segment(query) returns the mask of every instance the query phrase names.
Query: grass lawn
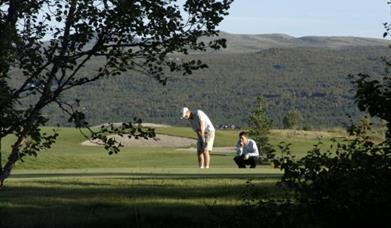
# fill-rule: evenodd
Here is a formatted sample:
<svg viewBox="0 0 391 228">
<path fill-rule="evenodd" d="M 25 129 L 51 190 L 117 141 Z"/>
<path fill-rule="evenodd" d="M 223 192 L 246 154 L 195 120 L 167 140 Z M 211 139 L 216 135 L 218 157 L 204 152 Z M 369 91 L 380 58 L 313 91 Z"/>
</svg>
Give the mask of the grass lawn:
<svg viewBox="0 0 391 228">
<path fill-rule="evenodd" d="M 249 188 L 246 183 L 249 179 L 254 185 L 252 194 L 267 195 L 276 195 L 281 191 L 275 185 L 282 172 L 267 165 L 259 166 L 255 169 L 238 170 L 234 165 L 232 151 L 212 153 L 211 168 L 202 170 L 197 168 L 195 152 L 185 151 L 174 148 L 124 148 L 119 154 L 110 156 L 100 147 L 79 145 L 85 139 L 73 128 L 61 128 L 59 139 L 52 149 L 40 153 L 38 157 L 27 157 L 24 162 L 18 162 L 12 175 L 5 183 L 5 188 L 0 191 L 0 227 L 198 227 L 213 227 L 213 210 L 224 210 L 234 214 L 234 208 L 242 202 L 243 195 Z M 283 140 L 292 143 L 292 151 L 299 157 L 304 155 L 318 140 L 272 135 L 271 142 L 277 144 Z M 219 131 L 216 135 L 216 146 L 232 146 L 236 143 L 237 131 Z M 190 128 L 171 128 L 158 128 L 157 133 L 179 136 L 195 137 Z M 11 141 L 9 137 L 3 140 L 3 162 Z M 213 206 L 211 210 L 208 206 Z"/>
<path fill-rule="evenodd" d="M 248 187 L 246 183 L 251 178 L 255 194 L 275 194 L 276 188 L 274 184 L 281 174 L 276 170 L 265 166 L 254 170 L 239 170 L 231 168 L 217 168 L 206 170 L 201 170 L 194 168 L 166 168 L 98 169 L 42 170 L 17 170 L 7 182 L 5 187 L 0 193 L 0 213 L 3 217 L 0 221 L 0 227 L 124 227 L 184 227 L 212 227 L 214 210 L 225 210 L 232 213 L 233 207 L 242 203 L 242 197 Z M 212 206 L 212 210 L 206 206 Z"/>
</svg>

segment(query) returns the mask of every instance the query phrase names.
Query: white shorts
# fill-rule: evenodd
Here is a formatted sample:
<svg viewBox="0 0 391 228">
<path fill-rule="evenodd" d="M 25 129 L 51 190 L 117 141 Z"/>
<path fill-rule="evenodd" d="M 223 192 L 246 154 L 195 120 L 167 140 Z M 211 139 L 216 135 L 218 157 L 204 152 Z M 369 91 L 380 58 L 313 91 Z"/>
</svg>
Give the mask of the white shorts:
<svg viewBox="0 0 391 228">
<path fill-rule="evenodd" d="M 206 145 L 203 145 L 202 141 L 199 139 L 198 138 L 197 145 L 197 151 L 204 151 L 206 148 L 208 151 L 212 151 L 213 145 L 214 144 L 215 132 L 213 131 L 211 132 L 209 132 L 205 133 L 205 139 Z"/>
</svg>

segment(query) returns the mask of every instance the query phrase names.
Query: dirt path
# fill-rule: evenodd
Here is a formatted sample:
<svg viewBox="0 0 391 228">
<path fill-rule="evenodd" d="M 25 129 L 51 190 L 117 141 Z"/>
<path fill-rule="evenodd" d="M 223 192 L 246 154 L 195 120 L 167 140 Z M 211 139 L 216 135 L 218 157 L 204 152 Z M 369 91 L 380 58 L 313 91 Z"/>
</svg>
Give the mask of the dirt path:
<svg viewBox="0 0 391 228">
<path fill-rule="evenodd" d="M 150 140 L 142 139 L 137 139 L 125 137 L 121 137 L 117 135 L 112 135 L 109 137 L 113 137 L 123 145 L 126 147 L 177 147 L 178 152 L 179 151 L 192 152 L 196 152 L 196 140 L 188 138 L 182 137 L 171 136 L 158 134 L 156 139 L 148 139 Z M 235 147 L 214 147 L 212 153 L 213 154 L 218 154 L 235 153 Z M 80 143 L 85 146 L 98 146 L 102 143 L 98 141 L 87 141 Z"/>
</svg>

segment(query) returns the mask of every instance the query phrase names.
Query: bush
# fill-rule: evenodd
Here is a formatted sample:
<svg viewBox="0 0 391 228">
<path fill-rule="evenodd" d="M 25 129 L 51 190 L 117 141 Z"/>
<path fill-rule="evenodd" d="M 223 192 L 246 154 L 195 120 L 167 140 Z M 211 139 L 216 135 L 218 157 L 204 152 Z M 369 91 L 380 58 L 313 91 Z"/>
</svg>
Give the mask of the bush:
<svg viewBox="0 0 391 228">
<path fill-rule="evenodd" d="M 229 213 L 214 214 L 218 227 L 306 227 L 310 228 L 337 227 L 372 227 L 383 226 L 388 223 L 388 218 L 391 213 L 391 142 L 376 144 L 362 138 L 358 138 L 350 142 L 336 143 L 326 152 L 321 151 L 319 145 L 315 145 L 308 155 L 297 161 L 290 156 L 289 149 L 289 144 L 281 143 L 279 147 L 283 154 L 277 160 L 284 171 L 283 177 L 277 186 L 286 188 L 286 194 L 257 196 L 254 194 L 248 194 L 249 190 L 243 199 L 243 204 Z"/>
<path fill-rule="evenodd" d="M 287 186 L 295 192 L 295 200 L 304 213 L 313 219 L 309 222 L 320 227 L 346 226 L 350 227 L 355 226 L 361 226 L 364 224 L 372 226 L 383 224 L 388 221 L 388 217 L 391 212 L 391 146 L 390 142 L 385 142 L 378 144 L 372 142 L 365 139 L 358 138 L 348 143 L 337 143 L 336 147 L 332 153 L 333 148 L 326 152 L 321 152 L 319 147 L 315 146 L 304 158 L 296 162 L 291 160 L 283 164 L 284 174 L 282 178 L 281 183 Z"/>
</svg>

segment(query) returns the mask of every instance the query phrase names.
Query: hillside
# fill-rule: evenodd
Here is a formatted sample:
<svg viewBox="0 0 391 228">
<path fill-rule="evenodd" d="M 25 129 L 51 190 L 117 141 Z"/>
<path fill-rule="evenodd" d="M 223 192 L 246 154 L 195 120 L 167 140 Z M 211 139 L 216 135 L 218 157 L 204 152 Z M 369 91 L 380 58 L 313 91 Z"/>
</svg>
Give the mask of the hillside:
<svg viewBox="0 0 391 228">
<path fill-rule="evenodd" d="M 147 122 L 163 123 L 184 125 L 186 123 L 179 119 L 179 110 L 184 105 L 205 110 L 216 125 L 224 124 L 245 125 L 248 114 L 253 110 L 257 96 L 265 96 L 268 114 L 273 120 L 276 128 L 280 126 L 283 117 L 290 109 L 297 109 L 303 113 L 306 125 L 314 128 L 340 126 L 348 121 L 345 113 L 355 116 L 359 115 L 353 102 L 353 95 L 347 75 L 361 73 L 379 75 L 385 70 L 380 57 L 390 55 L 387 40 L 352 37 L 306 37 L 296 38 L 286 35 L 277 34 L 265 35 L 236 35 L 223 33 L 222 37 L 227 37 L 229 46 L 225 51 L 196 54 L 190 56 L 207 62 L 209 68 L 195 73 L 189 76 L 171 75 L 167 85 L 163 86 L 149 77 L 131 73 L 109 80 L 99 81 L 83 89 L 72 90 L 72 98 L 80 98 L 84 110 L 92 123 L 129 121 L 135 116 L 140 117 Z M 66 124 L 68 118 L 52 106 L 46 111 L 53 119 L 52 124 L 57 123 Z M 96 58 L 82 73 L 87 74 L 102 63 Z"/>
<path fill-rule="evenodd" d="M 235 34 L 221 33 L 220 37 L 226 38 L 228 46 L 224 51 L 227 52 L 241 53 L 258 51 L 273 48 L 325 48 L 341 50 L 340 49 L 355 47 L 365 47 L 386 46 L 391 43 L 387 40 L 370 38 L 356 37 L 332 37 L 310 36 L 298 37 L 298 38 L 284 34 L 263 34 L 257 35 Z"/>
</svg>

